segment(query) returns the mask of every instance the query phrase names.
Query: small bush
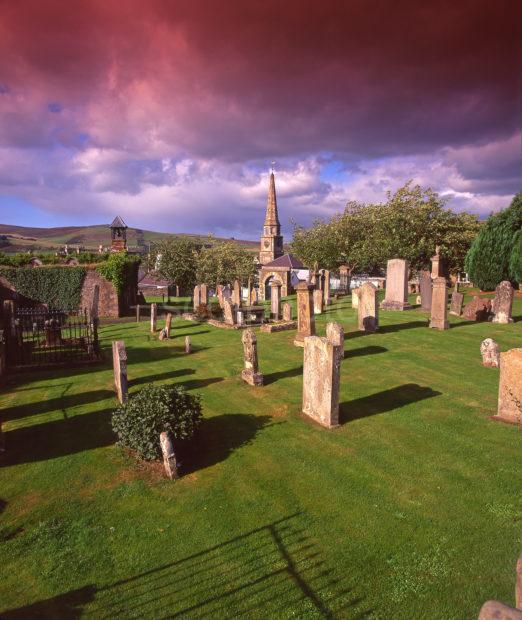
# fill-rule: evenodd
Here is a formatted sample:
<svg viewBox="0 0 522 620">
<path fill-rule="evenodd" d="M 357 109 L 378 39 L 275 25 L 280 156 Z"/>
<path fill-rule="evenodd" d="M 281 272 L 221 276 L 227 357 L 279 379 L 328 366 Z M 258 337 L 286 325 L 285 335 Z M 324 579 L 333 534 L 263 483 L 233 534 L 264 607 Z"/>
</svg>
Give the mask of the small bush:
<svg viewBox="0 0 522 620">
<path fill-rule="evenodd" d="M 115 410 L 112 416 L 112 427 L 118 438 L 118 443 L 122 446 L 134 449 L 142 459 L 153 460 L 162 457 L 159 441 L 160 432 L 169 432 L 173 440 L 186 440 L 192 438 L 202 419 L 201 406 L 199 396 L 190 395 L 180 386 L 155 386 L 151 384 L 145 387 L 129 399 L 127 403 L 120 406 Z"/>
</svg>

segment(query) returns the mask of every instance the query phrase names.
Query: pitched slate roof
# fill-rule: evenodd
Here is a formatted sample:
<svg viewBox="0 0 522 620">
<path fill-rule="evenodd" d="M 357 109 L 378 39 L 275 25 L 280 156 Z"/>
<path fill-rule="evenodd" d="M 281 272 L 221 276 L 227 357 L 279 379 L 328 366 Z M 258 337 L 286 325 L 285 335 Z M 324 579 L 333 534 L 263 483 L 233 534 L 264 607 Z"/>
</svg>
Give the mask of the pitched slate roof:
<svg viewBox="0 0 522 620">
<path fill-rule="evenodd" d="M 274 267 L 286 267 L 289 269 L 303 269 L 305 268 L 301 261 L 293 254 L 285 254 L 272 261 L 269 263 L 262 265 L 262 269 L 268 269 Z"/>
<path fill-rule="evenodd" d="M 127 228 L 127 226 L 120 216 L 116 216 L 110 226 L 112 228 Z"/>
</svg>

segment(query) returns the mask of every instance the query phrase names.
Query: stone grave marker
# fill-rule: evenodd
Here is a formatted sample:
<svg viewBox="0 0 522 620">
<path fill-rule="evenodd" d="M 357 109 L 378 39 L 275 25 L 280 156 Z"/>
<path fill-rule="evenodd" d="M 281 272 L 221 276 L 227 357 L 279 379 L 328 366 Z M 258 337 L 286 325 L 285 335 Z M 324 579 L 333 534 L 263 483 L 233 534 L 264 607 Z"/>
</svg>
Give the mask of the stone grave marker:
<svg viewBox="0 0 522 620">
<path fill-rule="evenodd" d="M 377 331 L 378 327 L 378 312 L 377 289 L 371 282 L 365 282 L 358 290 L 358 329 L 362 331 L 371 332 Z"/>
<path fill-rule="evenodd" d="M 344 358 L 344 331 L 343 327 L 339 324 L 334 322 L 329 322 L 326 326 L 326 337 L 328 341 L 332 343 L 334 347 L 334 351 L 337 362 L 340 364 Z"/>
<path fill-rule="evenodd" d="M 286 321 L 291 321 L 292 319 L 292 308 L 290 303 L 286 302 L 283 305 L 283 320 Z"/>
<path fill-rule="evenodd" d="M 166 316 L 165 327 L 161 330 L 159 338 L 161 340 L 169 339 L 170 337 L 171 324 L 172 320 L 172 314 L 168 312 Z"/>
<path fill-rule="evenodd" d="M 232 296 L 232 302 L 235 306 L 240 307 L 241 305 L 241 286 L 239 281 L 235 280 L 234 282 Z"/>
<path fill-rule="evenodd" d="M 411 308 L 408 302 L 408 280 L 409 264 L 407 260 L 397 258 L 389 260 L 387 264 L 385 300 L 381 304 L 381 308 L 387 310 L 398 310 L 400 311 Z"/>
<path fill-rule="evenodd" d="M 343 292 L 347 292 L 349 289 L 349 269 L 347 265 L 342 265 L 339 267 L 340 285 L 340 290 Z"/>
<path fill-rule="evenodd" d="M 449 323 L 447 317 L 447 311 L 448 293 L 446 283 L 446 279 L 442 277 L 438 277 L 433 280 L 433 286 L 431 310 L 431 314 L 429 327 L 441 330 L 449 329 Z"/>
<path fill-rule="evenodd" d="M 492 322 L 501 324 L 505 324 L 513 322 L 512 315 L 512 308 L 514 293 L 514 291 L 509 281 L 502 281 L 496 288 L 496 294 L 492 304 L 492 311 L 494 315 Z"/>
<path fill-rule="evenodd" d="M 352 307 L 353 308 L 358 308 L 359 300 L 359 295 L 358 297 L 359 292 L 359 288 L 353 288 L 351 292 L 352 300 L 351 299 Z"/>
<path fill-rule="evenodd" d="M 460 316 L 462 313 L 462 309 L 464 296 L 461 292 L 454 291 L 452 294 L 450 307 L 450 311 L 449 313 L 456 316 Z"/>
<path fill-rule="evenodd" d="M 421 306 L 422 310 L 431 311 L 432 291 L 432 280 L 430 272 L 426 271 L 421 271 L 419 275 L 419 282 L 421 301 Z"/>
<path fill-rule="evenodd" d="M 160 443 L 165 471 L 167 475 L 170 479 L 175 479 L 179 477 L 177 469 L 177 461 L 170 433 L 166 432 L 160 432 Z"/>
<path fill-rule="evenodd" d="M 431 259 L 431 277 L 433 280 L 440 277 L 444 277 L 444 259 L 440 254 L 440 250 L 439 246 L 436 246 L 436 251 L 435 255 Z"/>
<path fill-rule="evenodd" d="M 156 303 L 152 303 L 150 307 L 150 327 L 151 333 L 155 334 L 156 330 L 157 314 L 157 305 Z"/>
<path fill-rule="evenodd" d="M 128 396 L 127 367 L 127 355 L 124 341 L 120 340 L 112 342 L 113 367 L 114 375 L 114 381 L 117 397 L 120 404 L 127 402 Z"/>
<path fill-rule="evenodd" d="M 313 298 L 314 314 L 322 314 L 323 306 L 323 291 L 319 289 L 315 289 L 313 292 Z"/>
<path fill-rule="evenodd" d="M 245 324 L 245 320 L 244 313 L 242 310 L 238 310 L 236 313 L 236 322 L 237 326 L 242 326 Z"/>
<path fill-rule="evenodd" d="M 282 286 L 280 282 L 276 280 L 272 280 L 270 283 L 271 293 L 271 304 L 270 319 L 277 321 L 281 318 L 281 288 Z"/>
<path fill-rule="evenodd" d="M 463 316 L 468 319 L 479 322 L 482 321 L 488 321 L 492 316 L 492 303 L 490 299 L 474 296 L 472 300 L 467 303 L 463 311 Z"/>
<path fill-rule="evenodd" d="M 204 283 L 199 285 L 200 289 L 200 305 L 203 304 L 207 306 L 209 301 L 208 294 L 208 289 L 207 284 Z"/>
<path fill-rule="evenodd" d="M 140 304 L 137 304 L 136 309 L 136 322 L 139 323 L 140 321 L 140 317 L 141 309 Z"/>
<path fill-rule="evenodd" d="M 331 299 L 330 286 L 330 279 L 331 275 L 329 270 L 324 270 L 324 287 L 323 291 L 324 297 L 324 305 L 325 307 L 331 304 L 332 303 Z"/>
<path fill-rule="evenodd" d="M 482 357 L 482 364 L 487 367 L 499 367 L 500 363 L 500 349 L 498 343 L 490 338 L 486 338 L 481 344 L 480 349 Z"/>
<path fill-rule="evenodd" d="M 224 301 L 223 311 L 224 313 L 224 322 L 228 325 L 235 325 L 236 321 L 236 308 L 232 304 L 230 300 L 225 298 Z"/>
<path fill-rule="evenodd" d="M 185 352 L 186 354 L 190 354 L 192 351 L 191 343 L 191 339 L 190 336 L 185 336 Z"/>
<path fill-rule="evenodd" d="M 522 348 L 515 348 L 500 354 L 500 374 L 498 404 L 497 418 L 517 424 L 522 424 Z"/>
<path fill-rule="evenodd" d="M 193 309 L 195 312 L 201 303 L 201 290 L 200 285 L 196 285 L 194 288 L 193 299 Z"/>
<path fill-rule="evenodd" d="M 315 335 L 315 320 L 312 308 L 312 296 L 313 286 L 305 282 L 300 282 L 295 288 L 297 295 L 297 314 L 298 330 L 293 343 L 297 346 L 304 346 L 304 337 Z"/>
<path fill-rule="evenodd" d="M 244 351 L 244 368 L 242 372 L 242 379 L 250 385 L 255 386 L 263 386 L 263 375 L 259 371 L 258 364 L 257 343 L 257 339 L 254 331 L 250 329 L 246 329 L 242 335 L 242 340 Z"/>
<path fill-rule="evenodd" d="M 219 304 L 222 309 L 223 309 L 224 296 L 223 293 L 223 285 L 219 284 L 217 286 L 216 292 L 218 299 Z"/>
</svg>

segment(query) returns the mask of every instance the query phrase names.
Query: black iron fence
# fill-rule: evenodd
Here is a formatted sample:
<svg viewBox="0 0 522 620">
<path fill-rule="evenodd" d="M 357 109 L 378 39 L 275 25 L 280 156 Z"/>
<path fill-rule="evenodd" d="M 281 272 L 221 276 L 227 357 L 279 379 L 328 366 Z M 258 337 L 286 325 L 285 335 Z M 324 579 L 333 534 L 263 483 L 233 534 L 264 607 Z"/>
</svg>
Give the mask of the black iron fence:
<svg viewBox="0 0 522 620">
<path fill-rule="evenodd" d="M 15 308 L 6 316 L 4 311 L 4 333 L 7 367 L 14 370 L 93 362 L 100 359 L 100 354 L 97 329 L 99 320 L 85 310 L 74 312 L 37 308 Z"/>
</svg>

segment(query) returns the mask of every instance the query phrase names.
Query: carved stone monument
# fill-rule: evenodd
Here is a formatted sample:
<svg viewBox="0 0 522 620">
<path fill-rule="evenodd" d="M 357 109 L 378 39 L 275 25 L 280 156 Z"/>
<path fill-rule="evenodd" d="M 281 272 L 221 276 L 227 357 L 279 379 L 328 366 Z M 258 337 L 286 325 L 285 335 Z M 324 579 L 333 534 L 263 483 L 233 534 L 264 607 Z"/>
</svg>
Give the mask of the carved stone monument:
<svg viewBox="0 0 522 620">
<path fill-rule="evenodd" d="M 177 462 L 171 437 L 168 432 L 162 432 L 160 435 L 160 443 L 165 471 L 167 475 L 170 479 L 175 479 L 179 477 L 177 469 Z"/>
<path fill-rule="evenodd" d="M 490 299 L 482 298 L 475 296 L 466 305 L 463 311 L 463 316 L 468 319 L 479 322 L 484 321 L 488 321 L 492 316 L 492 303 Z"/>
<path fill-rule="evenodd" d="M 156 303 L 152 303 L 150 307 L 150 329 L 151 333 L 155 334 L 156 330 L 157 314 L 157 305 Z"/>
<path fill-rule="evenodd" d="M 432 292 L 432 280 L 430 272 L 426 271 L 421 271 L 419 275 L 419 282 L 421 301 L 421 306 L 422 310 L 429 311 L 431 310 Z"/>
<path fill-rule="evenodd" d="M 517 424 L 522 424 L 522 348 L 515 348 L 500 354 L 500 374 L 498 404 L 497 418 Z"/>
<path fill-rule="evenodd" d="M 193 309 L 195 312 L 201 303 L 201 290 L 200 285 L 196 285 L 194 288 L 193 299 Z"/>
<path fill-rule="evenodd" d="M 292 308 L 290 303 L 286 302 L 283 305 L 283 320 L 286 321 L 291 321 L 292 319 Z"/>
<path fill-rule="evenodd" d="M 462 309 L 464 296 L 461 292 L 454 291 L 452 294 L 450 307 L 450 311 L 449 313 L 456 316 L 460 316 L 462 313 Z"/>
<path fill-rule="evenodd" d="M 409 264 L 407 260 L 397 258 L 389 260 L 387 264 L 386 285 L 385 299 L 381 304 L 381 308 L 387 310 L 398 310 L 400 311 L 411 308 L 408 302 L 408 280 Z"/>
<path fill-rule="evenodd" d="M 358 329 L 362 331 L 371 332 L 375 332 L 378 328 L 378 312 L 377 289 L 371 282 L 365 282 L 358 290 Z"/>
<path fill-rule="evenodd" d="M 501 324 L 505 324 L 513 322 L 512 315 L 512 309 L 514 293 L 513 289 L 509 281 L 502 281 L 496 288 L 496 294 L 492 304 L 492 310 L 494 314 L 492 322 Z"/>
<path fill-rule="evenodd" d="M 232 298 L 232 302 L 235 306 L 240 307 L 241 305 L 241 286 L 239 281 L 235 280 L 233 285 Z"/>
<path fill-rule="evenodd" d="M 295 286 L 297 297 L 297 314 L 298 330 L 294 340 L 294 345 L 304 347 L 304 337 L 315 335 L 315 320 L 312 308 L 312 292 L 314 287 L 305 282 L 301 282 Z"/>
<path fill-rule="evenodd" d="M 192 351 L 191 340 L 190 336 L 185 336 L 185 352 L 186 354 L 190 354 Z"/>
<path fill-rule="evenodd" d="M 250 329 L 246 329 L 242 335 L 242 340 L 244 351 L 244 368 L 242 372 L 242 379 L 249 384 L 253 386 L 259 386 L 263 385 L 263 375 L 259 371 L 258 365 L 257 344 L 257 339 L 254 331 Z"/>
<path fill-rule="evenodd" d="M 203 283 L 204 284 L 200 284 L 200 304 L 208 305 L 209 300 L 208 295 L 208 289 L 207 284 Z"/>
<path fill-rule="evenodd" d="M 313 296 L 314 314 L 321 314 L 323 310 L 323 291 L 319 289 L 315 289 L 313 292 Z"/>
<path fill-rule="evenodd" d="M 127 355 L 124 341 L 120 340 L 112 342 L 113 367 L 114 375 L 114 381 L 117 397 L 120 404 L 127 402 L 128 396 L 127 367 Z"/>
<path fill-rule="evenodd" d="M 441 330 L 449 329 L 449 323 L 447 317 L 447 311 L 448 293 L 446 283 L 446 279 L 442 277 L 438 277 L 433 280 L 433 286 L 431 310 L 431 314 L 429 327 Z"/>
<path fill-rule="evenodd" d="M 444 260 L 440 253 L 440 249 L 437 244 L 435 255 L 431 259 L 431 278 L 434 279 L 441 277 L 444 277 Z"/>
<path fill-rule="evenodd" d="M 490 338 L 486 338 L 481 344 L 480 349 L 482 357 L 482 364 L 487 367 L 499 367 L 500 363 L 500 349 L 498 343 Z"/>
<path fill-rule="evenodd" d="M 349 267 L 346 265 L 342 265 L 339 267 L 340 285 L 340 292 L 347 293 L 349 290 Z"/>
<path fill-rule="evenodd" d="M 282 285 L 279 281 L 274 279 L 270 282 L 271 294 L 271 307 L 270 318 L 276 321 L 280 319 L 281 315 L 281 289 Z"/>
<path fill-rule="evenodd" d="M 344 358 L 344 331 L 343 327 L 339 324 L 334 322 L 329 322 L 326 326 L 326 339 L 334 345 L 334 350 L 336 358 L 338 358 L 338 363 L 340 364 Z"/>
<path fill-rule="evenodd" d="M 232 304 L 230 300 L 225 298 L 224 301 L 223 308 L 224 318 L 224 322 L 228 325 L 236 325 L 236 307 Z"/>
</svg>

